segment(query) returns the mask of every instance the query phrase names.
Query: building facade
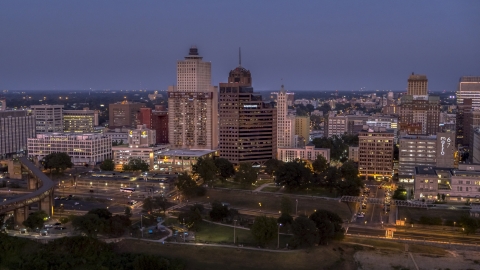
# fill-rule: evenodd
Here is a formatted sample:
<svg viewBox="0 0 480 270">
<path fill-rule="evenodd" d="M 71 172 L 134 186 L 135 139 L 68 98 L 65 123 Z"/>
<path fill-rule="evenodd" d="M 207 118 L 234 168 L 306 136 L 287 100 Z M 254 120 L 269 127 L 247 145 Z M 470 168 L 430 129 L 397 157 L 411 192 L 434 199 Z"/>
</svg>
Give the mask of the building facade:
<svg viewBox="0 0 480 270">
<path fill-rule="evenodd" d="M 469 147 L 470 142 L 470 138 L 472 135 L 472 124 L 473 117 L 472 113 L 473 107 L 472 98 L 465 98 L 462 103 L 457 105 L 457 110 L 455 122 L 456 138 L 455 142 L 456 146 Z M 479 93 L 480 95 L 480 90 Z"/>
<path fill-rule="evenodd" d="M 32 115 L 28 115 L 26 111 L 0 111 L 0 159 L 5 158 L 18 153 L 23 153 L 27 148 L 27 139 L 35 137 L 35 117 Z"/>
<path fill-rule="evenodd" d="M 137 115 L 141 108 L 145 108 L 145 104 L 139 103 L 129 102 L 125 100 L 125 101 L 117 103 L 111 104 L 109 106 L 109 128 L 121 128 L 119 127 L 135 128 L 138 123 Z"/>
<path fill-rule="evenodd" d="M 300 136 L 303 140 L 305 145 L 309 143 L 310 141 L 309 137 L 310 133 L 310 117 L 308 116 L 296 116 L 295 119 L 295 135 L 296 135 Z"/>
<path fill-rule="evenodd" d="M 409 134 L 413 134 L 434 135 L 440 131 L 439 125 L 440 121 L 440 100 L 438 96 L 416 96 L 406 95 L 401 98 L 400 113 L 399 118 L 400 130 L 408 133 Z"/>
<path fill-rule="evenodd" d="M 458 88 L 456 93 L 457 103 L 458 105 L 463 104 L 465 99 L 472 99 L 472 107 L 475 109 L 480 109 L 480 76 L 464 76 L 460 78 Z"/>
<path fill-rule="evenodd" d="M 349 146 L 348 158 L 354 162 L 359 162 L 359 147 L 357 146 Z"/>
<path fill-rule="evenodd" d="M 394 136 L 393 131 L 382 127 L 377 127 L 373 129 L 364 130 L 359 133 L 359 175 L 366 178 L 371 177 L 378 180 L 389 179 L 393 176 L 393 144 Z"/>
<path fill-rule="evenodd" d="M 428 80 L 426 75 L 415 74 L 413 73 L 408 77 L 407 95 L 418 96 L 424 96 L 428 95 Z"/>
<path fill-rule="evenodd" d="M 249 162 L 256 165 L 262 164 L 268 160 L 276 157 L 276 110 L 272 104 L 263 102 L 261 95 L 254 93 L 251 84 L 251 72 L 240 66 L 229 72 L 228 83 L 220 83 L 219 87 L 220 91 L 219 96 L 219 149 L 220 157 L 227 159 L 235 165 L 245 162 Z"/>
<path fill-rule="evenodd" d="M 344 115 L 336 115 L 332 112 L 330 112 L 327 118 L 327 120 L 325 126 L 325 133 L 328 138 L 335 136 L 341 136 L 347 133 L 347 128 L 348 118 Z"/>
<path fill-rule="evenodd" d="M 88 133 L 95 132 L 95 128 L 99 123 L 98 117 L 99 111 L 95 110 L 90 110 L 88 108 L 81 110 L 63 110 L 63 131 L 69 133 Z"/>
<path fill-rule="evenodd" d="M 63 132 L 63 105 L 32 105 L 30 107 L 34 116 L 35 116 L 35 121 L 36 133 L 44 133 L 59 132 Z"/>
<path fill-rule="evenodd" d="M 292 147 L 295 143 L 295 116 L 289 115 L 288 110 L 288 104 L 289 96 L 293 96 L 293 93 L 287 92 L 282 84 L 280 91 L 272 93 L 276 95 L 277 125 L 277 148 Z M 278 149 L 277 154 L 278 156 Z"/>
<path fill-rule="evenodd" d="M 279 160 L 281 160 L 284 162 L 289 162 L 297 160 L 297 159 L 313 161 L 320 155 L 326 159 L 329 164 L 330 160 L 330 149 L 326 148 L 317 148 L 311 143 L 302 148 L 279 148 L 278 151 Z"/>
<path fill-rule="evenodd" d="M 111 140 L 106 136 L 102 134 L 94 134 L 54 133 L 47 133 L 43 134 L 37 134 L 35 138 L 29 138 L 27 141 L 28 156 L 33 157 L 39 160 L 52 153 L 62 152 L 66 153 L 71 157 L 71 161 L 76 165 L 96 165 L 112 157 L 112 149 Z"/>
<path fill-rule="evenodd" d="M 192 47 L 184 60 L 177 62 L 177 87 L 171 86 L 168 89 L 168 137 L 172 148 L 179 149 L 217 149 L 218 145 L 218 89 L 211 85 L 211 63 L 203 61 L 203 57 L 199 56 L 198 51 L 196 47 Z"/>
<path fill-rule="evenodd" d="M 156 130 L 156 144 L 168 144 L 168 113 L 163 105 L 155 105 L 155 109 L 153 110 L 150 108 L 141 108 L 138 115 L 139 122 L 141 125 L 145 125 L 149 129 Z"/>
</svg>

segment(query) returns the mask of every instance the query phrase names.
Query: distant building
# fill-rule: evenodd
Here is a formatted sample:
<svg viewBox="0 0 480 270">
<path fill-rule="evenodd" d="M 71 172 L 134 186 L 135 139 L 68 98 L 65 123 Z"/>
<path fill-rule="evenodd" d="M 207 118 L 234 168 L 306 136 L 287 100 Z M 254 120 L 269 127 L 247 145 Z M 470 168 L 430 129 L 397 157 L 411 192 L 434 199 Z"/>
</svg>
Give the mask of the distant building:
<svg viewBox="0 0 480 270">
<path fill-rule="evenodd" d="M 97 110 L 90 110 L 86 108 L 82 110 L 63 110 L 63 131 L 69 133 L 88 133 L 95 132 L 95 128 L 99 123 L 98 117 L 99 111 Z"/>
<path fill-rule="evenodd" d="M 63 132 L 63 105 L 32 105 L 30 107 L 35 118 L 36 133 L 44 133 L 59 132 Z"/>
<path fill-rule="evenodd" d="M 28 115 L 26 111 L 0 111 L 0 159 L 4 158 L 9 157 L 15 154 L 22 153 L 27 150 L 27 139 L 35 137 L 35 117 L 32 115 Z"/>
<path fill-rule="evenodd" d="M 290 95 L 293 96 L 293 93 L 287 92 L 282 84 L 280 91 L 272 94 L 276 94 L 276 99 L 277 103 L 276 107 L 277 111 L 277 148 L 285 148 L 292 147 L 295 143 L 295 116 L 288 114 L 288 100 Z M 277 152 L 278 155 L 278 149 Z"/>
<path fill-rule="evenodd" d="M 415 168 L 414 179 L 414 200 L 420 200 L 433 201 L 438 199 L 438 194 L 450 194 L 451 190 L 450 189 L 451 169 L 440 168 L 428 166 L 419 166 Z"/>
<path fill-rule="evenodd" d="M 116 129 L 111 129 L 107 131 L 106 130 L 103 134 L 109 138 L 110 138 L 111 142 L 117 144 L 128 144 L 128 138 L 129 128 L 114 128 Z"/>
<path fill-rule="evenodd" d="M 4 98 L 0 98 L 0 111 L 5 111 L 7 107 L 6 99 Z"/>
<path fill-rule="evenodd" d="M 144 125 L 148 128 L 156 131 L 156 144 L 168 144 L 168 113 L 163 105 L 155 105 L 155 109 L 153 110 L 150 108 L 141 108 L 139 112 L 138 117 L 140 124 Z"/>
<path fill-rule="evenodd" d="M 378 179 L 391 178 L 393 174 L 393 143 L 394 137 L 393 130 L 388 130 L 383 127 L 375 127 L 364 130 L 359 133 L 359 175 L 365 177 L 372 177 L 377 180 Z"/>
<path fill-rule="evenodd" d="M 428 80 L 426 75 L 415 74 L 413 73 L 409 76 L 408 80 L 407 95 L 418 96 L 424 96 L 428 95 Z"/>
<path fill-rule="evenodd" d="M 309 143 L 303 148 L 279 148 L 278 151 L 279 160 L 281 160 L 284 162 L 289 162 L 294 161 L 297 159 L 314 161 L 317 157 L 319 155 L 323 156 L 329 164 L 330 160 L 330 149 L 326 148 L 315 148 L 314 143 Z"/>
<path fill-rule="evenodd" d="M 211 63 L 203 61 L 203 57 L 199 56 L 197 47 L 192 47 L 185 59 L 177 62 L 177 85 L 168 87 L 168 137 L 171 147 L 175 149 L 217 149 L 218 145 L 218 89 L 211 85 Z"/>
<path fill-rule="evenodd" d="M 406 95 L 401 98 L 400 112 L 399 117 L 400 130 L 412 134 L 434 135 L 440 130 L 439 126 L 440 104 L 440 100 L 438 96 L 416 96 Z"/>
<path fill-rule="evenodd" d="M 112 154 L 112 149 L 111 140 L 103 134 L 91 133 L 93 134 L 56 133 L 46 133 L 42 134 L 37 134 L 35 138 L 29 138 L 27 141 L 28 156 L 33 157 L 39 160 L 52 153 L 61 152 L 67 153 L 71 158 L 72 162 L 76 165 L 85 165 L 83 164 L 95 165 L 107 159 L 111 158 Z"/>
<path fill-rule="evenodd" d="M 310 141 L 309 137 L 310 133 L 310 117 L 308 116 L 296 116 L 295 119 L 295 135 L 297 135 L 301 137 L 302 140 L 303 138 L 304 144 L 308 144 Z"/>
<path fill-rule="evenodd" d="M 159 161 L 160 156 L 162 152 L 168 150 L 167 145 L 147 146 L 139 147 L 141 146 L 129 144 L 131 145 L 113 146 L 112 149 L 113 155 L 113 159 L 115 166 L 115 171 L 123 171 L 123 165 L 127 164 L 132 159 L 140 159 L 149 165 L 149 170 L 155 170 L 155 166 Z"/>
<path fill-rule="evenodd" d="M 353 161 L 354 162 L 359 162 L 359 147 L 357 146 L 349 146 L 348 159 Z"/>
<path fill-rule="evenodd" d="M 177 174 L 185 172 L 191 172 L 194 166 L 197 162 L 199 158 L 212 158 L 218 155 L 217 151 L 211 150 L 180 150 L 169 150 L 163 151 L 158 154 L 158 160 L 154 166 L 154 170 L 170 174 Z"/>
<path fill-rule="evenodd" d="M 156 134 L 155 130 L 153 130 L 146 128 L 146 125 L 138 125 L 136 129 L 133 129 L 129 130 L 128 137 L 128 142 L 129 146 L 138 147 L 147 147 L 154 146 L 156 143 Z"/>
<path fill-rule="evenodd" d="M 341 136 L 347 133 L 348 127 L 348 120 L 347 116 L 343 115 L 336 115 L 332 112 L 330 112 L 326 120 L 325 129 L 325 133 L 328 138 L 335 136 Z"/>
<path fill-rule="evenodd" d="M 457 93 L 456 91 L 457 104 L 459 105 L 464 104 L 465 99 L 472 99 L 472 107 L 475 109 L 480 109 L 480 76 L 464 76 L 460 78 Z"/>
<path fill-rule="evenodd" d="M 472 112 L 473 108 L 472 103 L 472 98 L 464 99 L 462 104 L 457 104 L 456 122 L 455 120 L 456 128 L 456 140 L 455 142 L 456 146 L 462 146 L 468 148 L 470 143 L 470 138 L 472 134 L 472 124 L 473 117 Z"/>
<path fill-rule="evenodd" d="M 129 102 L 125 100 L 125 101 L 119 103 L 109 104 L 109 128 L 117 128 L 122 127 L 135 128 L 138 123 L 137 118 L 138 111 L 140 111 L 140 109 L 145 107 L 145 104 L 139 103 Z"/>
</svg>

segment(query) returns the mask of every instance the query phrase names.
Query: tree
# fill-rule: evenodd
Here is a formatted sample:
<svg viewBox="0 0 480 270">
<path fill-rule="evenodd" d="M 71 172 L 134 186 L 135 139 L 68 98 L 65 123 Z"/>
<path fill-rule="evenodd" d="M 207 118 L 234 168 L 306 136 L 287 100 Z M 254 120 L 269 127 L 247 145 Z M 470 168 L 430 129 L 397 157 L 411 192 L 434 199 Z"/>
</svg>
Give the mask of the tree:
<svg viewBox="0 0 480 270">
<path fill-rule="evenodd" d="M 165 214 L 168 204 L 167 199 L 166 201 L 165 197 L 161 196 L 162 197 L 158 196 L 160 197 L 154 197 L 155 204 L 158 208 L 162 209 L 162 210 L 164 213 Z"/>
<path fill-rule="evenodd" d="M 328 167 L 326 171 L 325 171 L 323 175 L 322 184 L 327 188 L 328 188 L 330 193 L 332 193 L 334 188 L 336 188 L 337 184 L 341 179 L 341 174 L 340 170 L 336 167 Z"/>
<path fill-rule="evenodd" d="M 315 222 L 304 216 L 298 216 L 292 224 L 292 232 L 294 236 L 292 244 L 297 247 L 310 247 L 314 245 L 319 242 L 319 235 L 316 226 Z"/>
<path fill-rule="evenodd" d="M 393 196 L 392 194 L 392 199 L 399 200 L 406 200 L 407 198 L 407 191 L 404 187 L 400 186 L 395 190 Z"/>
<path fill-rule="evenodd" d="M 273 176 L 275 173 L 284 163 L 283 161 L 276 159 L 269 159 L 265 164 L 265 172 L 270 175 Z"/>
<path fill-rule="evenodd" d="M 339 239 L 343 237 L 344 231 L 341 224 L 343 223 L 342 219 L 335 213 L 330 211 L 324 210 L 318 210 L 308 217 L 314 222 L 318 230 L 319 236 L 319 244 L 324 244 L 328 243 L 328 240 L 333 239 Z"/>
<path fill-rule="evenodd" d="M 219 221 L 229 216 L 229 211 L 228 206 L 224 205 L 220 202 L 219 201 L 215 201 L 211 204 L 212 208 L 209 214 L 211 219 L 214 221 Z"/>
<path fill-rule="evenodd" d="M 293 162 L 288 162 L 284 164 L 277 170 L 276 175 L 276 183 L 281 185 L 285 185 L 288 189 L 292 190 L 297 189 L 310 183 L 312 176 L 311 171 L 306 167 L 306 163 L 302 161 L 298 160 Z"/>
<path fill-rule="evenodd" d="M 256 216 L 255 220 L 251 229 L 251 233 L 257 242 L 260 246 L 264 246 L 270 242 L 276 237 L 278 232 L 277 221 L 275 218 L 263 216 Z"/>
<path fill-rule="evenodd" d="M 125 207 L 124 213 L 126 217 L 130 218 L 132 215 L 132 211 L 131 207 L 127 206 L 128 207 Z"/>
<path fill-rule="evenodd" d="M 72 221 L 72 226 L 73 226 L 75 230 L 80 231 L 84 233 L 89 237 L 96 237 L 97 234 L 102 230 L 105 223 L 98 215 L 94 214 L 87 213 L 86 215 L 82 216 L 76 216 Z"/>
<path fill-rule="evenodd" d="M 107 220 L 111 218 L 112 217 L 112 213 L 108 210 L 104 208 L 97 208 L 89 211 L 88 214 L 93 214 L 97 215 L 100 219 Z"/>
<path fill-rule="evenodd" d="M 212 181 L 214 178 L 217 172 L 217 168 L 213 159 L 211 158 L 202 158 L 202 157 L 198 159 L 196 164 L 192 167 L 193 172 L 198 175 L 204 180 L 204 182 Z"/>
<path fill-rule="evenodd" d="M 258 174 L 256 169 L 252 167 L 252 164 L 247 162 L 248 163 L 240 163 L 239 169 L 235 175 L 234 179 L 235 181 L 240 183 L 245 186 L 247 186 L 251 185 L 256 182 Z"/>
<path fill-rule="evenodd" d="M 136 270 L 165 270 L 169 269 L 170 263 L 167 259 L 158 257 L 153 255 L 145 254 L 140 254 L 135 257 L 135 259 L 133 262 L 133 269 Z"/>
<path fill-rule="evenodd" d="M 142 207 L 143 211 L 149 213 L 149 214 L 152 213 L 155 207 L 155 204 L 153 199 L 149 197 L 145 198 L 147 199 L 144 199 Z"/>
<path fill-rule="evenodd" d="M 27 219 L 22 223 L 25 227 L 29 228 L 32 230 L 43 228 L 44 223 L 45 219 L 49 216 L 43 211 L 38 211 L 29 215 Z"/>
<path fill-rule="evenodd" d="M 340 171 L 343 178 L 348 179 L 354 179 L 358 178 L 358 170 L 357 166 L 353 161 L 349 160 L 345 162 L 344 162 L 340 168 Z"/>
<path fill-rule="evenodd" d="M 293 203 L 290 197 L 283 195 L 285 196 L 282 196 L 280 204 L 281 204 L 280 210 L 281 208 L 281 213 L 284 214 L 290 215 L 293 210 Z"/>
<path fill-rule="evenodd" d="M 235 173 L 235 171 L 232 163 L 228 160 L 224 158 L 218 158 L 214 160 L 215 164 L 216 167 L 219 173 L 222 180 L 224 180 L 228 178 L 233 176 Z"/>
<path fill-rule="evenodd" d="M 180 213 L 178 217 L 178 221 L 182 223 L 189 229 L 195 230 L 197 229 L 197 225 L 202 221 L 202 218 L 200 209 L 195 207 L 191 207 L 188 211 Z"/>
<path fill-rule="evenodd" d="M 186 198 L 190 198 L 196 196 L 202 196 L 201 191 L 204 190 L 203 187 L 198 186 L 196 183 L 188 173 L 185 172 L 177 176 L 178 177 L 175 185 L 182 195 L 186 197 Z"/>
<path fill-rule="evenodd" d="M 289 214 L 282 213 L 280 217 L 277 220 L 278 223 L 280 224 L 287 225 L 287 224 L 291 225 L 293 222 L 293 217 Z"/>
<path fill-rule="evenodd" d="M 327 161 L 322 155 L 318 155 L 316 159 L 312 162 L 312 166 L 315 172 L 320 173 L 324 172 L 328 167 L 328 165 Z"/>
<path fill-rule="evenodd" d="M 126 171 L 133 171 L 131 172 L 138 171 L 145 172 L 149 170 L 149 164 L 146 163 L 146 162 L 139 158 L 133 158 L 129 160 L 128 164 L 124 164 L 123 166 L 123 170 Z"/>
<path fill-rule="evenodd" d="M 115 165 L 112 159 L 107 159 L 103 161 L 100 165 L 100 169 L 104 171 L 113 171 L 115 166 Z"/>
<path fill-rule="evenodd" d="M 471 234 L 475 234 L 477 229 L 479 229 L 480 228 L 480 224 L 479 220 L 469 216 L 463 216 L 460 220 L 460 222 L 463 228 L 464 233 L 468 235 Z"/>
<path fill-rule="evenodd" d="M 56 172 L 56 173 L 60 173 L 64 171 L 65 169 L 74 167 L 70 157 L 67 153 L 59 152 L 57 153 L 52 153 L 44 157 L 41 162 L 43 165 L 45 169 L 50 169 L 50 172 L 53 168 Z"/>
</svg>

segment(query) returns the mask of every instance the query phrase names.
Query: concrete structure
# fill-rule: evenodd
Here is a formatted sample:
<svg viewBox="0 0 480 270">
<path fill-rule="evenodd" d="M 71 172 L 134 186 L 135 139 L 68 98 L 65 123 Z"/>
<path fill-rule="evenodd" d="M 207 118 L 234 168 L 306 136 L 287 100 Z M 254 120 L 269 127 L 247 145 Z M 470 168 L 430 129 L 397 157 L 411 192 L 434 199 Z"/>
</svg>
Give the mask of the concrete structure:
<svg viewBox="0 0 480 270">
<path fill-rule="evenodd" d="M 435 135 L 439 130 L 440 100 L 438 96 L 416 96 L 406 95 L 401 98 L 399 121 L 400 125 L 400 130 L 412 134 Z"/>
<path fill-rule="evenodd" d="M 85 165 L 83 164 L 95 165 L 107 159 L 111 158 L 112 154 L 112 147 L 110 138 L 102 134 L 97 133 L 93 134 L 83 133 L 85 134 L 65 133 L 46 133 L 44 134 L 37 134 L 36 138 L 29 138 L 27 141 L 28 156 L 40 160 L 51 153 L 62 152 L 66 153 L 71 157 L 71 161 L 76 165 Z"/>
<path fill-rule="evenodd" d="M 389 115 L 382 115 L 376 114 L 374 115 L 368 116 L 368 118 L 366 121 L 366 125 L 370 127 L 384 127 L 388 129 L 392 129 L 394 132 L 394 143 L 398 143 L 398 129 L 399 127 L 398 122 L 398 118 L 397 116 Z"/>
<path fill-rule="evenodd" d="M 0 111 L 0 159 L 12 156 L 16 154 L 24 152 L 27 148 L 27 139 L 35 137 L 35 117 L 32 115 L 28 115 L 26 111 Z"/>
<path fill-rule="evenodd" d="M 121 146 L 113 146 L 112 149 L 113 155 L 113 159 L 115 166 L 115 171 L 123 171 L 123 165 L 128 163 L 131 159 L 137 158 L 142 160 L 149 165 L 150 170 L 157 170 L 159 167 L 155 167 L 162 152 L 168 149 L 166 145 L 149 146 L 141 147 L 137 147 L 133 145 L 123 145 Z"/>
<path fill-rule="evenodd" d="M 87 107 L 82 110 L 63 110 L 63 131 L 69 133 L 88 133 L 95 132 L 95 127 L 99 125 L 98 115 L 100 111 L 96 110 L 89 110 Z"/>
<path fill-rule="evenodd" d="M 109 104 L 109 128 L 117 128 L 122 127 L 135 128 L 139 122 L 137 119 L 137 115 L 141 108 L 145 108 L 145 104 L 141 103 L 128 102 L 126 99 L 125 101 L 113 104 Z"/>
<path fill-rule="evenodd" d="M 213 150 L 170 150 L 166 151 L 162 151 L 159 156 L 158 161 L 154 166 L 154 170 L 170 174 L 187 172 L 191 172 L 193 167 L 197 162 L 198 158 L 212 158 L 218 156 L 218 152 Z"/>
<path fill-rule="evenodd" d="M 470 155 L 473 162 L 473 164 L 480 164 L 480 128 L 475 128 L 473 132 L 473 137 L 472 135 L 473 141 L 471 148 Z"/>
<path fill-rule="evenodd" d="M 227 159 L 235 165 L 245 162 L 249 162 L 256 165 L 262 164 L 268 160 L 276 157 L 276 110 L 272 104 L 263 102 L 261 94 L 254 93 L 251 84 L 251 73 L 240 65 L 229 73 L 228 83 L 220 83 L 219 104 L 219 149 L 220 157 Z"/>
<path fill-rule="evenodd" d="M 170 86 L 168 89 L 168 137 L 172 148 L 179 149 L 217 149 L 218 145 L 218 89 L 211 85 L 211 63 L 203 61 L 196 47 L 191 47 L 188 55 L 185 60 L 177 62 L 177 86 Z"/>
<path fill-rule="evenodd" d="M 371 128 L 359 132 L 359 175 L 366 178 L 370 177 L 374 177 L 374 179 L 390 179 L 393 174 L 393 144 L 394 136 L 393 131 L 382 127 L 377 127 L 373 129 Z"/>
<path fill-rule="evenodd" d="M 295 135 L 297 135 L 301 137 L 304 141 L 305 145 L 309 143 L 310 141 L 309 137 L 310 133 L 310 117 L 308 116 L 296 116 L 295 119 Z"/>
<path fill-rule="evenodd" d="M 421 75 L 412 73 L 409 77 L 408 80 L 407 95 L 418 96 L 424 96 L 428 95 L 428 80 L 426 76 L 427 75 Z"/>
<path fill-rule="evenodd" d="M 30 107 L 35 117 L 35 121 L 36 133 L 63 132 L 63 105 L 32 105 Z"/>
<path fill-rule="evenodd" d="M 105 131 L 103 134 L 109 138 L 110 138 L 111 142 L 117 144 L 128 144 L 128 140 L 129 136 L 128 135 L 130 129 L 128 128 L 114 128 L 116 129 Z"/>
<path fill-rule="evenodd" d="M 312 143 L 308 143 L 304 148 L 279 148 L 278 151 L 279 160 L 281 160 L 284 162 L 289 162 L 294 161 L 297 159 L 313 161 L 317 158 L 318 154 L 322 156 L 326 159 L 329 164 L 330 160 L 330 149 L 324 148 L 316 148 Z"/>
<path fill-rule="evenodd" d="M 0 98 L 0 111 L 5 111 L 7 107 L 6 99 L 4 98 Z"/>
<path fill-rule="evenodd" d="M 472 134 L 472 125 L 473 117 L 472 112 L 473 108 L 472 104 L 472 100 L 473 99 L 469 98 L 464 99 L 462 104 L 457 104 L 457 110 L 455 122 L 456 137 L 455 144 L 456 146 L 467 147 L 468 149 Z M 480 90 L 479 93 L 480 95 Z"/>
<path fill-rule="evenodd" d="M 415 168 L 414 183 L 414 200 L 420 200 L 433 201 L 438 199 L 438 194 L 449 194 L 451 189 L 450 186 L 451 173 L 451 169 L 440 168 L 428 166 L 419 166 Z"/>
<path fill-rule="evenodd" d="M 20 157 L 19 160 L 22 165 L 22 174 L 26 175 L 28 188 L 33 191 L 31 193 L 5 201 L 0 202 L 0 214 L 6 213 L 13 211 L 14 220 L 16 225 L 21 225 L 23 221 L 27 219 L 29 214 L 29 207 L 33 204 L 38 205 L 38 209 L 46 212 L 48 216 L 53 216 L 53 199 L 54 185 L 53 181 L 44 174 L 31 162 L 25 157 Z"/>
<path fill-rule="evenodd" d="M 148 129 L 145 125 L 138 125 L 136 129 L 133 129 L 129 130 L 128 135 L 128 142 L 129 146 L 132 146 L 137 148 L 140 147 L 147 147 L 154 146 L 156 143 L 156 134 L 155 130 Z"/>
<path fill-rule="evenodd" d="M 335 136 L 341 136 L 347 133 L 347 126 L 348 120 L 347 116 L 343 115 L 338 115 L 338 116 L 333 112 L 329 112 L 329 114 L 326 120 L 325 127 L 325 136 L 329 138 Z"/>
<path fill-rule="evenodd" d="M 278 148 L 288 148 L 294 146 L 295 142 L 295 117 L 288 114 L 288 102 L 289 96 L 293 96 L 293 93 L 287 92 L 287 91 L 282 84 L 280 91 L 272 93 L 272 94 L 276 95 L 276 99 L 277 119 L 277 156 L 278 154 Z"/>
<path fill-rule="evenodd" d="M 472 99 L 472 107 L 475 109 L 480 109 L 480 76 L 464 76 L 460 78 L 458 88 L 456 93 L 457 103 L 459 105 L 464 104 L 464 99 Z"/>
<path fill-rule="evenodd" d="M 359 162 L 359 147 L 357 146 L 349 146 L 348 159 L 353 161 L 354 162 Z"/>
</svg>

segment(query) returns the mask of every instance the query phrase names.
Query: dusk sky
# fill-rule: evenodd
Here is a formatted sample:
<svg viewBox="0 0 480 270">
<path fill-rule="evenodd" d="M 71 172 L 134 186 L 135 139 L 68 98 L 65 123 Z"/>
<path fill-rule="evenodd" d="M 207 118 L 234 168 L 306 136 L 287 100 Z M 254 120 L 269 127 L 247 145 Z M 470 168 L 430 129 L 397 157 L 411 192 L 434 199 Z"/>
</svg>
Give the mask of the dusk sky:
<svg viewBox="0 0 480 270">
<path fill-rule="evenodd" d="M 242 66 L 252 71 L 253 85 L 256 90 L 276 90 L 283 83 L 288 90 L 357 90 L 363 87 L 367 90 L 405 90 L 410 72 L 428 75 L 430 91 L 456 90 L 460 75 L 480 75 L 480 1 L 278 1 L 257 0 L 247 1 L 30 1 L 0 1 L 0 90 L 99 89 L 134 89 L 163 90 L 176 83 L 176 61 L 183 59 L 192 45 L 196 45 L 205 61 L 212 61 L 212 84 L 226 82 L 229 71 L 238 65 L 238 47 L 242 48 Z"/>
</svg>

